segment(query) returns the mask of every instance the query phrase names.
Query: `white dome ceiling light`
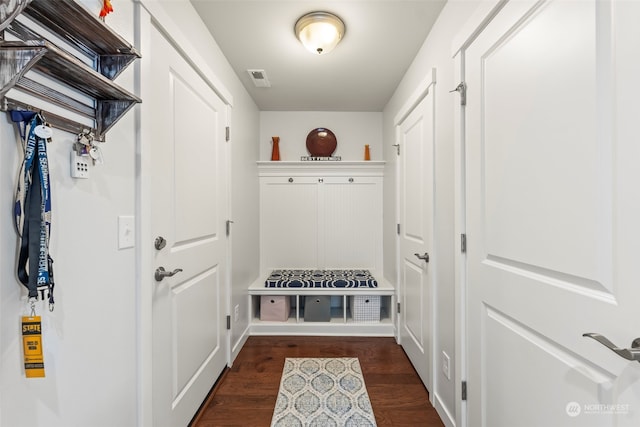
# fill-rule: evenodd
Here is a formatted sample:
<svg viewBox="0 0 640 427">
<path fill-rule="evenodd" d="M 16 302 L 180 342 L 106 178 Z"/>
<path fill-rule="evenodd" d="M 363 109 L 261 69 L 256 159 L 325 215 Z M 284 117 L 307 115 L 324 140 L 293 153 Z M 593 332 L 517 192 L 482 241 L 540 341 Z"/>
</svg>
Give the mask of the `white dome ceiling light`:
<svg viewBox="0 0 640 427">
<path fill-rule="evenodd" d="M 345 32 L 345 23 L 337 16 L 328 12 L 317 11 L 306 14 L 299 18 L 295 25 L 295 33 L 297 37 L 305 47 L 306 49 L 315 54 L 325 54 L 333 50 L 343 37 Z"/>
</svg>

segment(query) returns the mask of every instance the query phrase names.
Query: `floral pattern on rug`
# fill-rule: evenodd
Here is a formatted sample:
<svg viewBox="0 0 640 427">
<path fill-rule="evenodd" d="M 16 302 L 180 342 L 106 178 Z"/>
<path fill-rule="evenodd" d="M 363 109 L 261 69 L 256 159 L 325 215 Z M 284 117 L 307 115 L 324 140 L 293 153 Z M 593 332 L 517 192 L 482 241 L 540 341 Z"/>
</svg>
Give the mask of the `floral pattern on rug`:
<svg viewBox="0 0 640 427">
<path fill-rule="evenodd" d="M 278 427 L 375 427 L 376 423 L 359 362 L 358 358 L 286 358 L 271 426 Z"/>
</svg>

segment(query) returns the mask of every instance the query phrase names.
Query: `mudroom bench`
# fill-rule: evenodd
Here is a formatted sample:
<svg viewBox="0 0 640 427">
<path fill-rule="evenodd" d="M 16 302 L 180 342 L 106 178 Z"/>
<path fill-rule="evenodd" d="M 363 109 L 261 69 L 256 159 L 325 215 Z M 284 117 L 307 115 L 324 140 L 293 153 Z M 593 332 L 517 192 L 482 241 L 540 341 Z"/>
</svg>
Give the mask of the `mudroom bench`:
<svg viewBox="0 0 640 427">
<path fill-rule="evenodd" d="M 263 276 L 250 286 L 249 291 L 250 323 L 251 333 L 255 335 L 325 335 L 348 336 L 394 336 L 393 309 L 395 305 L 395 289 L 382 278 L 373 276 L 366 270 L 274 270 Z"/>
<path fill-rule="evenodd" d="M 384 161 L 259 161 L 257 164 L 260 182 L 260 275 L 248 290 L 250 320 L 250 333 L 257 335 L 288 335 L 393 336 L 395 329 L 395 288 L 383 279 L 383 195 Z"/>
</svg>

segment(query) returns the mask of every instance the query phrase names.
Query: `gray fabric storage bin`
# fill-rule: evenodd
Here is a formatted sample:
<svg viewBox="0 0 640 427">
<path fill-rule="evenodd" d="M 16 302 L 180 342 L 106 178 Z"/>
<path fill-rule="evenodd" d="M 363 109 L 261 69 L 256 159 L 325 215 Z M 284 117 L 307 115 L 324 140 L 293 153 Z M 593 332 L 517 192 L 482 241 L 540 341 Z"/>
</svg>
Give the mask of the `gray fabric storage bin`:
<svg viewBox="0 0 640 427">
<path fill-rule="evenodd" d="M 320 295 L 318 296 L 305 296 L 304 318 L 305 322 L 329 322 L 331 318 L 331 295 Z"/>
</svg>

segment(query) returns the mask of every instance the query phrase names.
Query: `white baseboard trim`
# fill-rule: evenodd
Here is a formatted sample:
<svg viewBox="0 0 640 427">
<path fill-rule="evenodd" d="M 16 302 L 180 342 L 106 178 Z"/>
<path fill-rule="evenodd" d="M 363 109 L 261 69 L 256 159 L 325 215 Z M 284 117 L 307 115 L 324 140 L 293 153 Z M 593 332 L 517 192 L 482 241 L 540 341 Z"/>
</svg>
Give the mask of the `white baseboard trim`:
<svg viewBox="0 0 640 427">
<path fill-rule="evenodd" d="M 236 342 L 232 344 L 231 353 L 231 359 L 229 365 L 230 368 L 233 364 L 233 362 L 244 345 L 250 335 L 250 325 L 247 326 L 242 333 Z"/>
<path fill-rule="evenodd" d="M 434 406 L 438 414 L 446 427 L 455 427 L 456 425 L 454 417 L 448 411 L 440 398 L 435 392 L 434 395 L 435 404 Z"/>
</svg>

